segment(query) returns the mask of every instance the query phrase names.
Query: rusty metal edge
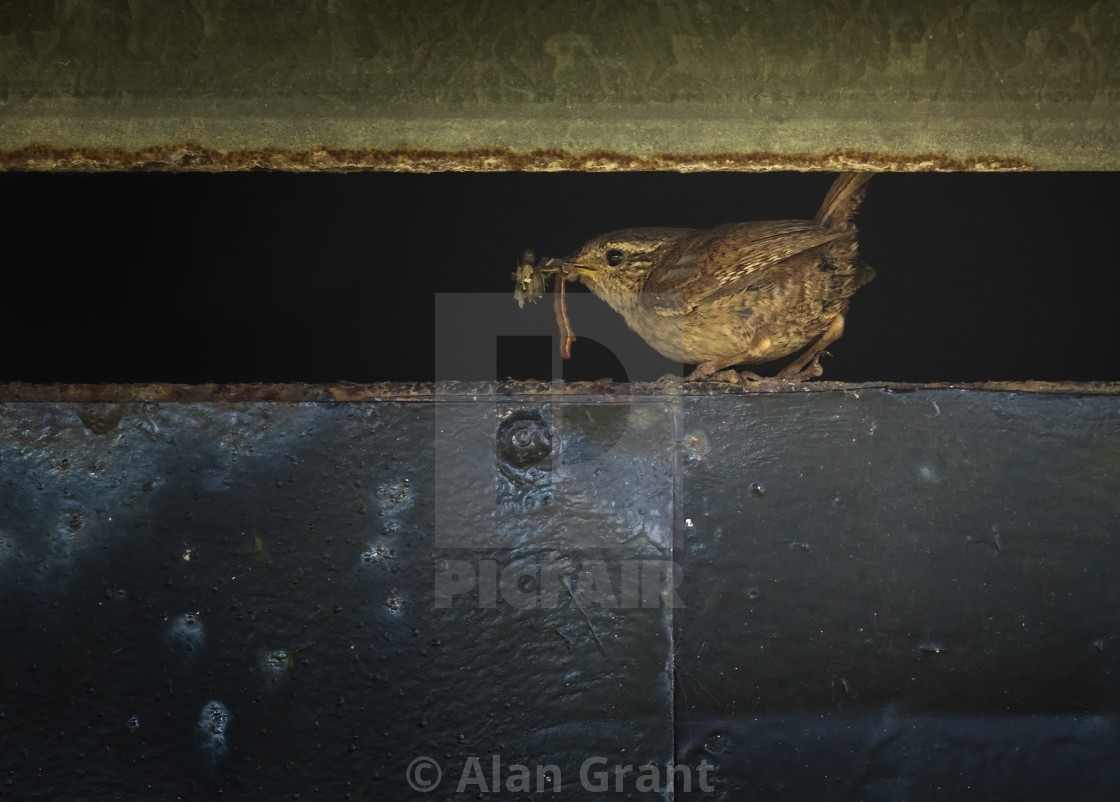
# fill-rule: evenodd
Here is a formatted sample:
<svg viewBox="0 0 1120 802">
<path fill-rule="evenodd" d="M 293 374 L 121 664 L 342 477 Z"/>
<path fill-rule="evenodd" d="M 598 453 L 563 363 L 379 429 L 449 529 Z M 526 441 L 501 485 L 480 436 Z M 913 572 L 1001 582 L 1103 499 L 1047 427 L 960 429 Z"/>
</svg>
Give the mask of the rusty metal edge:
<svg viewBox="0 0 1120 802">
<path fill-rule="evenodd" d="M 115 148 L 59 147 L 46 144 L 34 144 L 11 150 L 0 150 L 0 171 L 87 171 L 219 172 L 257 170 L 312 172 L 388 171 L 413 173 L 526 171 L 531 172 L 581 171 L 588 172 L 637 171 L 757 171 L 797 170 L 808 171 L 873 170 L 907 172 L 938 171 L 981 171 L 985 172 L 1034 171 L 1032 163 L 1012 156 L 984 155 L 959 160 L 936 153 L 906 155 L 838 149 L 821 154 L 764 152 L 691 154 L 663 153 L 645 157 L 603 150 L 575 153 L 554 149 L 538 149 L 521 152 L 509 148 L 448 151 L 401 148 L 391 150 L 324 148 L 297 151 L 280 149 L 222 150 L 187 142 L 131 150 Z"/>
<path fill-rule="evenodd" d="M 824 381 L 796 383 L 772 381 L 738 384 L 672 381 L 628 384 L 605 381 L 562 384 L 537 381 L 507 381 L 503 382 L 381 383 L 366 384 L 350 383 L 320 384 L 289 383 L 183 384 L 42 384 L 16 383 L 0 384 L 0 403 L 38 402 L 57 403 L 151 403 L 174 402 L 205 403 L 259 402 L 314 403 L 394 402 L 415 403 L 482 401 L 491 398 L 518 396 L 545 399 L 620 401 L 673 397 L 877 391 L 902 392 L 933 390 L 1065 395 L 1120 395 L 1120 382 L 1038 382 L 932 383 L 876 382 L 850 383 Z"/>
</svg>

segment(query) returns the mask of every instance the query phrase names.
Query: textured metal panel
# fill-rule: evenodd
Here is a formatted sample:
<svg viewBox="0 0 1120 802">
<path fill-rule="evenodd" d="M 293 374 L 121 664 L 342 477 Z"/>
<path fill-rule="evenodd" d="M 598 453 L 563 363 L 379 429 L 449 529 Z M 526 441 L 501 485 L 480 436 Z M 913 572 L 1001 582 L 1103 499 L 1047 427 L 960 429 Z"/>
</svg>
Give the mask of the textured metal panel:
<svg viewBox="0 0 1120 802">
<path fill-rule="evenodd" d="M 1120 745 L 1115 715 L 1120 703 L 1116 672 L 1118 590 L 1114 578 L 1120 553 L 1120 411 L 1114 401 L 950 392 L 885 393 L 858 391 L 803 399 L 751 397 L 736 404 L 687 406 L 683 417 L 686 442 L 700 443 L 684 471 L 685 543 L 676 556 L 686 578 L 704 577 L 695 597 L 684 584 L 685 607 L 674 617 L 678 753 L 695 761 L 705 756 L 727 769 L 719 777 L 732 798 L 894 799 L 1023 797 L 1046 798 L 1069 790 L 1079 798 L 1109 798 L 1120 779 L 1113 762 L 1102 759 Z"/>
<path fill-rule="evenodd" d="M 1116 169 L 1118 7 L 1115 1 L 1024 4 L 1003 0 L 946 4 L 818 2 L 612 3 L 451 2 L 427 9 L 424 4 L 357 0 L 243 5 L 216 0 L 84 2 L 6 5 L 0 12 L 0 148 L 9 166 L 43 169 L 130 167 L 186 169 L 443 169 L 837 169 L 848 165 L 897 169 Z"/>
<path fill-rule="evenodd" d="M 203 404 L 66 405 L 30 403 L 4 406 L 0 452 L 0 594 L 4 637 L 2 717 L 5 787 L 19 797 L 161 798 L 220 789 L 248 796 L 301 793 L 330 798 L 410 798 L 405 770 L 426 755 L 446 766 L 445 790 L 454 789 L 471 756 L 484 756 L 488 784 L 492 754 L 507 764 L 558 765 L 563 785 L 577 789 L 580 764 L 591 754 L 615 764 L 671 761 L 670 622 L 653 583 L 611 608 L 559 560 L 590 570 L 591 554 L 610 572 L 668 557 L 671 522 L 659 521 L 660 536 L 633 540 L 650 514 L 638 496 L 608 499 L 616 518 L 629 529 L 611 531 L 603 514 L 565 541 L 533 538 L 518 512 L 563 523 L 563 492 L 553 508 L 514 497 L 528 470 L 509 449 L 497 451 L 498 407 L 409 405 Z M 468 506 L 491 540 L 473 543 L 461 527 L 444 533 L 452 547 L 436 546 L 435 520 L 441 492 L 445 503 Z M 571 471 L 591 465 L 598 429 L 586 413 L 564 445 Z M 461 448 L 443 492 L 435 485 L 432 444 L 436 421 Z M 450 575 L 465 565 L 482 577 L 493 569 L 494 589 L 453 587 Z M 489 494 L 462 497 L 463 477 L 489 480 Z M 461 447 L 480 425 L 487 435 L 477 450 Z M 671 429 L 655 439 L 663 455 L 673 453 Z M 539 580 L 551 568 L 568 584 Z M 658 482 L 672 482 L 671 461 Z"/>
<path fill-rule="evenodd" d="M 693 786 L 682 798 L 989 798 L 1061 791 L 1082 798 L 1105 798 L 1116 783 L 1116 658 L 1120 411 L 1114 395 L 853 388 L 809 393 L 609 396 L 486 393 L 478 385 L 421 399 L 400 387 L 394 400 L 300 402 L 301 397 L 359 397 L 361 388 L 270 388 L 277 401 L 177 401 L 153 388 L 116 389 L 117 402 L 8 401 L 0 407 L 0 664 L 4 789 L 17 798 L 153 798 L 214 795 L 410 799 L 407 770 L 421 756 L 439 762 L 444 776 L 432 798 L 470 798 L 491 792 L 493 755 L 504 785 L 520 765 L 541 766 L 564 800 L 598 795 L 579 779 L 581 765 L 688 766 Z M 631 798 L 665 798 L 636 784 L 636 767 L 619 782 Z M 247 398 L 268 387 L 226 390 Z"/>
</svg>

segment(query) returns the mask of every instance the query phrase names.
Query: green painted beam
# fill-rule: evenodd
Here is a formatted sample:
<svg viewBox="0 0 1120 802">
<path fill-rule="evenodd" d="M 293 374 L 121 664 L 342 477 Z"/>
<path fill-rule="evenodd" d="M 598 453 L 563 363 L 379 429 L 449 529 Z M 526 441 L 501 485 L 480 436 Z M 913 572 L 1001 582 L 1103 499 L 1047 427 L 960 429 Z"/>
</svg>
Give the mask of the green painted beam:
<svg viewBox="0 0 1120 802">
<path fill-rule="evenodd" d="M 415 3 L 344 0 L 246 4 L 217 0 L 114 2 L 76 0 L 66 4 L 5 3 L 0 9 L 0 157 L 8 168 L 55 169 L 119 167 L 233 169 L 261 166 L 291 169 L 837 169 L 1117 169 L 1120 165 L 1120 58 L 1120 5 L 1117 1 L 1022 4 L 1006 0 L 956 3 L 734 2 Z"/>
</svg>

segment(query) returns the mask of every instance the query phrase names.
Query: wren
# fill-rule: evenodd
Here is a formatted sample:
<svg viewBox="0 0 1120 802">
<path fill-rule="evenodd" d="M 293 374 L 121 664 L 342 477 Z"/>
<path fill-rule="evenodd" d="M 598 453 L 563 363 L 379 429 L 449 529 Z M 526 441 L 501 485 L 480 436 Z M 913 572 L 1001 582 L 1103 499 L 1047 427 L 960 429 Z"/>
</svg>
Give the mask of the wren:
<svg viewBox="0 0 1120 802">
<path fill-rule="evenodd" d="M 845 319 L 853 293 L 873 279 L 876 272 L 858 258 L 857 231 L 852 219 L 861 201 L 870 173 L 842 173 L 837 177 L 813 219 L 734 223 L 703 230 L 683 228 L 631 228 L 603 234 L 565 258 L 543 260 L 540 266 L 544 274 L 561 273 L 567 281 L 578 279 L 623 317 L 628 325 L 658 352 L 672 360 L 696 366 L 687 379 L 703 379 L 733 366 L 758 365 L 797 354 L 774 378 L 798 382 L 822 375 L 819 357 L 844 331 Z M 760 379 L 758 375 L 744 370 L 743 378 Z"/>
</svg>

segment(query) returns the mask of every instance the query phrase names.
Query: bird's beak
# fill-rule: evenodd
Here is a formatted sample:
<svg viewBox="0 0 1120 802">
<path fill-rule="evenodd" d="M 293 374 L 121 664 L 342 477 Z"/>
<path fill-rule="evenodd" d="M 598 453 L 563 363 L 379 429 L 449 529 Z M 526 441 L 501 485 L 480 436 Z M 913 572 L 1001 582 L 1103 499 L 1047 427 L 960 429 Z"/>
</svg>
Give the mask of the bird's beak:
<svg viewBox="0 0 1120 802">
<path fill-rule="evenodd" d="M 558 271 L 567 276 L 574 274 L 578 276 L 593 276 L 595 271 L 574 261 L 578 254 L 578 252 L 562 258 L 549 258 L 542 263 L 541 268 L 554 272 Z"/>
</svg>

